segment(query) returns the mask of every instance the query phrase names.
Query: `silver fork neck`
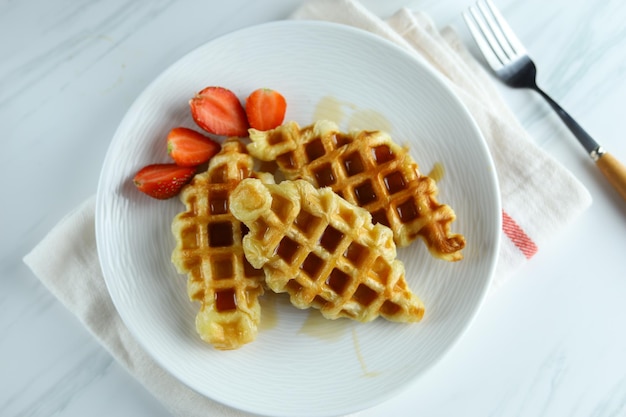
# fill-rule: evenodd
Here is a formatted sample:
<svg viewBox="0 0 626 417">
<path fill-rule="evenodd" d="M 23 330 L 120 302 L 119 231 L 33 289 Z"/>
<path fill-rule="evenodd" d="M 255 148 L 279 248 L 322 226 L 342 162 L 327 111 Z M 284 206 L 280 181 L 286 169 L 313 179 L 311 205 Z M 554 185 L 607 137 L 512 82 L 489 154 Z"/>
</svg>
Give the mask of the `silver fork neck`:
<svg viewBox="0 0 626 417">
<path fill-rule="evenodd" d="M 594 162 L 601 158 L 606 152 L 604 148 L 602 146 L 598 146 L 598 147 L 590 152 L 590 156 Z"/>
</svg>

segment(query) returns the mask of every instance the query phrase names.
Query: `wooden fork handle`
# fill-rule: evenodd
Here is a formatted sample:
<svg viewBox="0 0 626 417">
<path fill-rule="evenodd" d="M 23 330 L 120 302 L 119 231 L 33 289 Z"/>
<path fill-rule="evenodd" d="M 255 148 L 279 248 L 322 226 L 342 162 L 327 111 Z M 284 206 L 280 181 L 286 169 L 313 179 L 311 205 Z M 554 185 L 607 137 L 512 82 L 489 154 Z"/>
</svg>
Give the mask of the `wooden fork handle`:
<svg viewBox="0 0 626 417">
<path fill-rule="evenodd" d="M 595 162 L 597 166 L 612 186 L 621 196 L 626 201 L 626 167 L 611 154 L 607 153 L 568 113 L 545 92 L 535 85 L 533 88 L 543 96 L 578 140 Z"/>
<path fill-rule="evenodd" d="M 606 152 L 600 155 L 596 161 L 597 166 L 613 187 L 621 195 L 624 200 L 626 200 L 626 167 L 610 153 Z"/>
</svg>

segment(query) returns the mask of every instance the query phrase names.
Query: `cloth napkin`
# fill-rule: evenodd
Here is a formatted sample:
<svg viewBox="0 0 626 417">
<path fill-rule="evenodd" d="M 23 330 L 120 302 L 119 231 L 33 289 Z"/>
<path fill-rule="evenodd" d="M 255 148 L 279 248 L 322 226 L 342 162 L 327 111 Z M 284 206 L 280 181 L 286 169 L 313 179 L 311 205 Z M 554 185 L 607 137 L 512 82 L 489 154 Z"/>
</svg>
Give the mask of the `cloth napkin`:
<svg viewBox="0 0 626 417">
<path fill-rule="evenodd" d="M 455 33 L 448 27 L 439 32 L 426 14 L 402 9 L 384 22 L 354 0 L 315 0 L 304 3 L 291 18 L 325 20 L 354 26 L 374 33 L 400 45 L 410 53 L 420 55 L 445 77 L 472 114 L 484 135 L 495 163 L 501 189 L 503 212 L 502 242 L 494 285 L 501 285 L 546 242 L 569 224 L 591 204 L 591 198 L 586 189 L 556 161 L 536 146 L 498 95 L 490 78 L 466 50 Z M 115 358 L 175 415 L 188 417 L 199 416 L 245 416 L 249 414 L 221 405 L 198 394 L 179 382 L 156 364 L 134 339 L 115 310 L 105 285 L 98 258 L 95 237 L 95 198 L 90 198 L 60 221 L 48 235 L 23 259 L 43 283 L 86 327 Z M 545 178 L 550 178 L 550 187 L 545 186 Z"/>
</svg>

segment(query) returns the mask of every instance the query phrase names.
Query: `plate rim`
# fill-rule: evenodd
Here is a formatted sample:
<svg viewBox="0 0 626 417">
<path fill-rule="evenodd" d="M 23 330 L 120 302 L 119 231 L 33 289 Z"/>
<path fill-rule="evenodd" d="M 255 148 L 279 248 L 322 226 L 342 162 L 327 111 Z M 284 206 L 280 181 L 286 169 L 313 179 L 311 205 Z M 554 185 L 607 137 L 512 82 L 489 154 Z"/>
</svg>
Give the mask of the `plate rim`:
<svg viewBox="0 0 626 417">
<path fill-rule="evenodd" d="M 134 99 L 121 118 L 108 146 L 101 168 L 97 189 L 95 209 L 95 225 L 96 243 L 100 242 L 104 235 L 102 218 L 105 202 L 105 167 L 110 163 L 111 155 L 116 145 L 121 139 L 120 133 L 128 122 L 128 117 L 139 104 L 143 96 L 164 78 L 182 61 L 188 60 L 194 53 L 214 42 L 226 40 L 231 37 L 236 38 L 248 32 L 278 27 L 306 26 L 322 30 L 327 29 L 345 32 L 354 36 L 367 38 L 367 42 L 376 42 L 388 48 L 392 48 L 422 66 L 447 94 L 449 99 L 453 100 L 476 137 L 481 138 L 477 142 L 489 164 L 488 168 L 492 171 L 490 187 L 494 193 L 494 212 L 501 213 L 501 194 L 493 158 L 483 135 L 470 111 L 453 89 L 451 81 L 446 78 L 418 53 L 412 53 L 394 42 L 363 29 L 338 23 L 316 20 L 282 20 L 263 23 L 242 28 L 214 37 L 198 45 L 176 58 L 148 83 Z M 460 331 L 454 335 L 451 342 L 443 348 L 437 358 L 426 365 L 423 371 L 412 376 L 408 383 L 396 385 L 385 394 L 366 402 L 361 408 L 346 407 L 332 414 L 304 413 L 298 415 L 305 416 L 327 416 L 357 412 L 376 405 L 388 400 L 406 389 L 429 372 L 447 356 L 451 350 L 455 348 L 472 326 L 481 310 L 493 281 L 499 256 L 502 221 L 501 216 L 497 216 L 494 225 L 495 234 L 493 244 L 495 249 L 489 263 L 488 274 L 476 302 L 471 308 L 471 315 Z M 129 318 L 118 305 L 119 301 L 113 296 L 105 265 L 102 245 L 97 245 L 98 256 L 107 291 L 116 310 L 130 334 L 149 357 L 179 382 L 200 395 L 218 403 L 243 411 L 268 415 L 266 411 L 231 403 L 203 393 L 191 386 L 146 345 L 146 341 L 139 338 L 133 330 L 134 325 L 129 324 Z M 286 414 L 272 412 L 272 415 L 287 416 Z"/>
</svg>

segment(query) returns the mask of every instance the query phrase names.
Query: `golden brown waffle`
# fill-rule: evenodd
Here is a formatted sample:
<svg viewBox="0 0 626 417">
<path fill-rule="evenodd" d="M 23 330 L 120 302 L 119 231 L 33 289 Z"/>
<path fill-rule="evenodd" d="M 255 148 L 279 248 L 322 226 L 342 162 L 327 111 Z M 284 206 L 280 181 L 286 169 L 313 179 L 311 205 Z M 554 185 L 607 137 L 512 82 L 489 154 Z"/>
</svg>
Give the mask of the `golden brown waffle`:
<svg viewBox="0 0 626 417">
<path fill-rule="evenodd" d="M 288 292 L 293 305 L 299 308 L 314 307 L 320 309 L 324 317 L 331 319 L 345 317 L 365 322 L 372 320 L 380 315 L 389 320 L 403 322 L 418 322 L 424 314 L 423 304 L 409 289 L 404 277 L 404 265 L 396 257 L 396 249 L 391 230 L 381 225 L 373 225 L 369 213 L 341 198 L 329 188 L 317 189 L 305 180 L 284 181 L 279 184 L 265 184 L 255 179 L 245 179 L 231 194 L 230 205 L 233 215 L 246 224 L 250 231 L 243 239 L 244 252 L 251 265 L 265 270 L 267 286 L 277 293 Z"/>
<path fill-rule="evenodd" d="M 179 213 L 172 222 L 172 230 L 177 243 L 172 255 L 172 261 L 179 272 L 188 274 L 188 293 L 190 300 L 200 302 L 201 306 L 196 318 L 196 328 L 202 339 L 220 349 L 234 349 L 256 338 L 261 313 L 258 298 L 263 292 L 264 274 L 262 270 L 253 268 L 244 257 L 241 238 L 247 231 L 246 227 L 231 214 L 228 203 L 230 193 L 243 179 L 255 175 L 252 170 L 253 161 L 242 143 L 235 139 L 227 139 L 220 152 L 211 159 L 207 171 L 197 175 L 182 191 L 180 198 L 186 207 L 186 211 Z"/>
<path fill-rule="evenodd" d="M 364 208 L 370 212 L 375 223 L 380 223 L 393 229 L 395 243 L 400 247 L 407 246 L 420 235 L 424 239 L 429 250 L 435 257 L 452 261 L 461 260 L 465 241 L 464 236 L 450 233 L 450 225 L 455 219 L 455 213 L 448 205 L 440 204 L 437 200 L 438 189 L 433 179 L 419 173 L 418 168 L 406 149 L 396 145 L 388 135 L 380 131 L 358 131 L 342 134 L 335 123 L 328 121 L 320 121 L 301 129 L 296 122 L 290 122 L 270 131 L 249 130 L 252 143 L 247 147 L 251 155 L 263 161 L 275 160 L 280 170 L 288 180 L 305 179 L 317 187 L 328 186 L 348 201 Z"/>
</svg>

